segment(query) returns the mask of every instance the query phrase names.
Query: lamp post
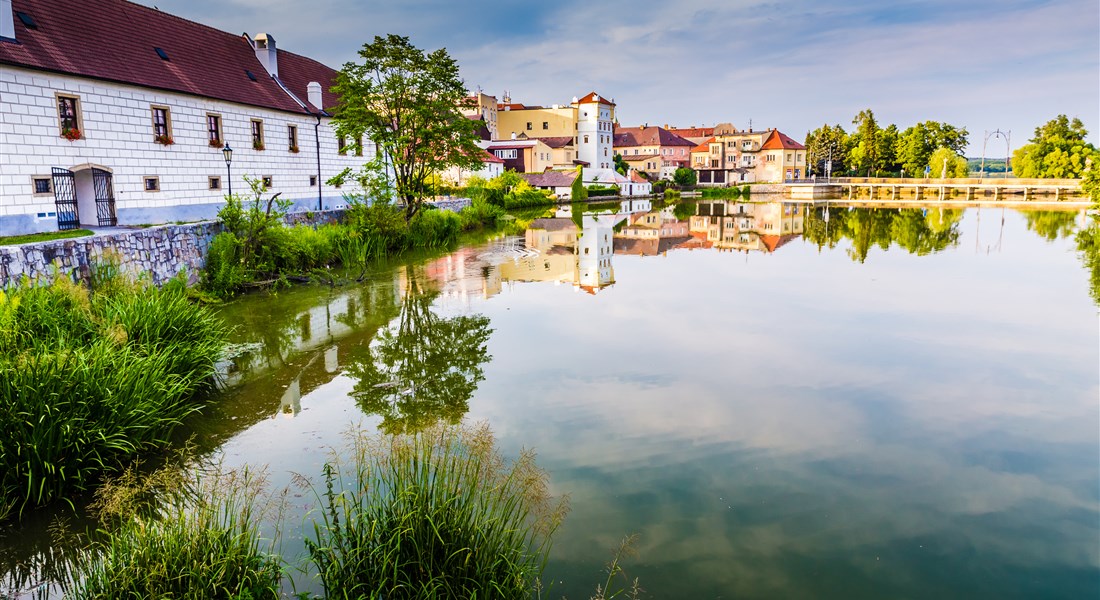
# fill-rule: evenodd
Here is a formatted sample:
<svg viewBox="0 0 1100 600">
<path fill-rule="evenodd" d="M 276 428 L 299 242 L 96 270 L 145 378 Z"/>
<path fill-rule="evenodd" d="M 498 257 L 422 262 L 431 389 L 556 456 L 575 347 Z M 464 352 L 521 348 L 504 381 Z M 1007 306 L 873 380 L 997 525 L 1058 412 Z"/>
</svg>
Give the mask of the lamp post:
<svg viewBox="0 0 1100 600">
<path fill-rule="evenodd" d="M 228 195 L 232 197 L 232 188 L 231 169 L 232 155 L 233 151 L 227 141 L 222 150 L 227 169 L 227 175 Z"/>
</svg>

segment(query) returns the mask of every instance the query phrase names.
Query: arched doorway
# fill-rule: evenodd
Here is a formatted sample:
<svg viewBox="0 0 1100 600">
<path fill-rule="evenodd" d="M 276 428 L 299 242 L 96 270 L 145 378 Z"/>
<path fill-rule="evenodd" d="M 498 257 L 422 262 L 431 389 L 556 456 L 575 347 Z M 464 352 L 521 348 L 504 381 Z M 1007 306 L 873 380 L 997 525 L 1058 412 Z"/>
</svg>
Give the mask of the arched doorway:
<svg viewBox="0 0 1100 600">
<path fill-rule="evenodd" d="M 96 225 L 102 227 L 117 225 L 117 219 L 113 189 L 113 175 L 111 169 L 100 165 L 88 163 L 67 169 L 53 168 L 54 187 L 59 229 L 74 229 L 82 225 Z"/>
</svg>

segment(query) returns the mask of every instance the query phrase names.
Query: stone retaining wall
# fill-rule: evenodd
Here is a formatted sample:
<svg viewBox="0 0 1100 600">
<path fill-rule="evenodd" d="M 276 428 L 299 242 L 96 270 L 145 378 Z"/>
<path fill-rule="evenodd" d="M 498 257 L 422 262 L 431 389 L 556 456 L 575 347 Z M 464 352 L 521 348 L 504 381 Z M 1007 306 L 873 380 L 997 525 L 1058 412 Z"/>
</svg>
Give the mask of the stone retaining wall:
<svg viewBox="0 0 1100 600">
<path fill-rule="evenodd" d="M 103 234 L 86 237 L 12 246 L 0 247 L 0 287 L 5 287 L 25 276 L 38 281 L 50 281 L 55 271 L 70 274 L 79 279 L 88 280 L 92 264 L 103 260 L 106 255 L 114 254 L 120 258 L 120 268 L 127 273 L 148 277 L 153 284 L 158 286 L 182 272 L 192 284 L 197 282 L 205 263 L 207 250 L 212 239 L 225 228 L 220 221 L 206 221 L 192 224 L 155 226 L 142 229 L 122 229 Z M 344 210 L 292 213 L 285 218 L 288 224 L 323 224 L 341 221 Z"/>
</svg>

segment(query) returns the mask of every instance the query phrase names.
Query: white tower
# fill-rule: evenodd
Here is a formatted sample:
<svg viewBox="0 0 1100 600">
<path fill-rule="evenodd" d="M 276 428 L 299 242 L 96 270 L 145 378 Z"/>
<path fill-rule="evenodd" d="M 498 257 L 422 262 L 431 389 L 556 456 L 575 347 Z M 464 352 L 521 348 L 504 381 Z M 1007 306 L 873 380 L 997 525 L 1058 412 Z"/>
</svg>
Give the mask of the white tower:
<svg viewBox="0 0 1100 600">
<path fill-rule="evenodd" d="M 613 156 L 613 126 L 615 103 L 592 92 L 580 99 L 574 98 L 572 105 L 576 108 L 577 130 L 577 158 L 588 163 L 593 168 L 612 168 L 614 163 Z"/>
</svg>

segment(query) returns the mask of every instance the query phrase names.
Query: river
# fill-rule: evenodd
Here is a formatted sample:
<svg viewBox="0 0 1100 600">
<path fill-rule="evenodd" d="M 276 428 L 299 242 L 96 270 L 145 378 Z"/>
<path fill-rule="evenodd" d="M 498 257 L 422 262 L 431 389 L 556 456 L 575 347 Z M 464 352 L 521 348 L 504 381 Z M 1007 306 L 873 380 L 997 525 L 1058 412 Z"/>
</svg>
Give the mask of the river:
<svg viewBox="0 0 1100 600">
<path fill-rule="evenodd" d="M 225 367 L 228 388 L 213 410 L 190 426 L 197 450 L 233 467 L 266 465 L 271 490 L 291 485 L 294 473 L 314 477 L 350 428 L 410 431 L 442 419 L 488 422 L 506 456 L 533 447 L 557 494 L 569 494 L 571 511 L 555 538 L 547 575 L 552 597 L 589 598 L 604 578 L 603 568 L 623 536 L 638 535 L 624 569 L 653 598 L 1073 598 L 1100 597 L 1100 355 L 1097 278 L 1087 270 L 1075 235 L 1087 220 L 1082 211 L 1028 212 L 997 208 L 856 209 L 835 204 L 703 202 L 660 210 L 638 202 L 575 214 L 566 206 L 535 220 L 526 235 L 380 265 L 360 285 L 300 287 L 244 297 L 219 308 L 245 350 Z M 317 502 L 309 492 L 291 486 L 280 548 L 290 560 L 301 560 L 303 525 Z M 318 588 L 300 573 L 297 591 Z"/>
</svg>

